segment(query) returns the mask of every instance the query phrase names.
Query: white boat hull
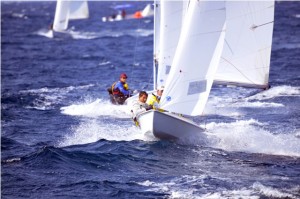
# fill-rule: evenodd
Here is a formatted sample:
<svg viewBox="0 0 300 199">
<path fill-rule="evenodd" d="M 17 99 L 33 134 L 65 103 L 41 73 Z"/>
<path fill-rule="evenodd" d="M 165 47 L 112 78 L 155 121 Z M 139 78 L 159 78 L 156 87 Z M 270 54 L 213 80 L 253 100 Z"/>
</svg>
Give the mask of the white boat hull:
<svg viewBox="0 0 300 199">
<path fill-rule="evenodd" d="M 144 112 L 138 115 L 137 116 L 137 120 L 141 129 L 143 133 L 147 134 L 152 133 L 156 137 L 160 139 L 173 140 L 179 140 L 177 139 L 183 140 L 192 138 L 199 137 L 205 141 L 207 140 L 207 136 L 204 132 L 205 130 L 193 122 L 181 116 L 166 112 L 161 112 L 154 110 L 149 110 L 151 111 Z"/>
</svg>

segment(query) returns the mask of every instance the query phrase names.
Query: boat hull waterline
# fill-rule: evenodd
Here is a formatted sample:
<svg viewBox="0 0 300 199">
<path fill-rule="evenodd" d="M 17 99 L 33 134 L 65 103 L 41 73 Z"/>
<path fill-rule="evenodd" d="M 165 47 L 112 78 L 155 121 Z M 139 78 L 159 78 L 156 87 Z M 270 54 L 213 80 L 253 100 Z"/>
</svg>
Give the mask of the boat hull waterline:
<svg viewBox="0 0 300 199">
<path fill-rule="evenodd" d="M 207 139 L 204 128 L 202 128 L 193 122 L 181 116 L 167 112 L 162 112 L 155 110 L 151 110 L 137 115 L 136 117 L 142 132 L 145 134 L 152 134 L 156 137 L 160 139 L 167 140 L 181 140 L 192 139 L 196 137 L 201 139 L 205 143 Z"/>
</svg>

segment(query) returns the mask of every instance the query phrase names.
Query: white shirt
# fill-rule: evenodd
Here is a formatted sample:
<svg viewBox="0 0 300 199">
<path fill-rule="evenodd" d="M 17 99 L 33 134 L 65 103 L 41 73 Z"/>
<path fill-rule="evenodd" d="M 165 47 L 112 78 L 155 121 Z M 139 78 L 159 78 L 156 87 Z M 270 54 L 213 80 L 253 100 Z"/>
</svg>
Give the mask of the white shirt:
<svg viewBox="0 0 300 199">
<path fill-rule="evenodd" d="M 141 102 L 138 100 L 134 102 L 133 102 L 131 110 L 132 115 L 132 119 L 136 119 L 135 118 L 137 115 L 138 114 L 146 111 L 152 108 L 146 103 Z"/>
</svg>

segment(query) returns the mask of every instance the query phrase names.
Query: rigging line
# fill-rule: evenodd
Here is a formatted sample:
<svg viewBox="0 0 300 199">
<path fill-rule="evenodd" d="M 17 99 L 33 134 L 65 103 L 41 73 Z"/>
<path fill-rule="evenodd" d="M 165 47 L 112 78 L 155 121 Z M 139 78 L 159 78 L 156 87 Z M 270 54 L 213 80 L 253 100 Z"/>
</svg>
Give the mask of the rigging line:
<svg viewBox="0 0 300 199">
<path fill-rule="evenodd" d="M 234 53 L 232 49 L 226 39 L 224 39 L 227 46 L 231 52 L 233 55 Z"/>
<path fill-rule="evenodd" d="M 255 83 L 242 73 L 242 71 L 238 69 L 235 65 L 228 60 L 223 57 L 220 57 L 236 69 L 241 75 L 254 84 L 255 84 Z"/>
<path fill-rule="evenodd" d="M 263 23 L 265 24 L 256 25 L 252 24 L 254 25 L 249 29 L 253 30 L 257 28 L 262 26 L 267 25 L 274 22 L 275 21 L 270 21 L 272 22 Z"/>
</svg>

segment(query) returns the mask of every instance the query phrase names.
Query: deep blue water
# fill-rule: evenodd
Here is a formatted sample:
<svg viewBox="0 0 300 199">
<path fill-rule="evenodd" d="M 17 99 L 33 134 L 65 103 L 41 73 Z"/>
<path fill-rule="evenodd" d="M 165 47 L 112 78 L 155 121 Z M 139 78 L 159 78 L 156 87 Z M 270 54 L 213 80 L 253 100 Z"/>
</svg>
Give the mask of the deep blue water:
<svg viewBox="0 0 300 199">
<path fill-rule="evenodd" d="M 152 90 L 153 18 L 110 23 L 101 22 L 102 17 L 113 13 L 112 7 L 122 2 L 90 2 L 90 19 L 81 21 L 71 21 L 69 32 L 49 38 L 45 36 L 48 26 L 52 23 L 56 2 L 1 2 L 1 198 L 251 198 L 300 198 L 300 51 L 300 2 L 277 2 L 275 8 L 275 19 L 270 78 L 271 89 L 260 93 L 255 89 L 214 87 L 205 110 L 205 116 L 191 118 L 207 129 L 211 142 L 201 146 L 199 140 L 174 142 L 162 141 L 142 135 L 130 119 L 126 107 L 110 105 L 106 90 L 118 77 L 121 72 L 127 72 L 130 88 Z M 143 8 L 147 2 L 134 2 L 127 13 Z"/>
</svg>

